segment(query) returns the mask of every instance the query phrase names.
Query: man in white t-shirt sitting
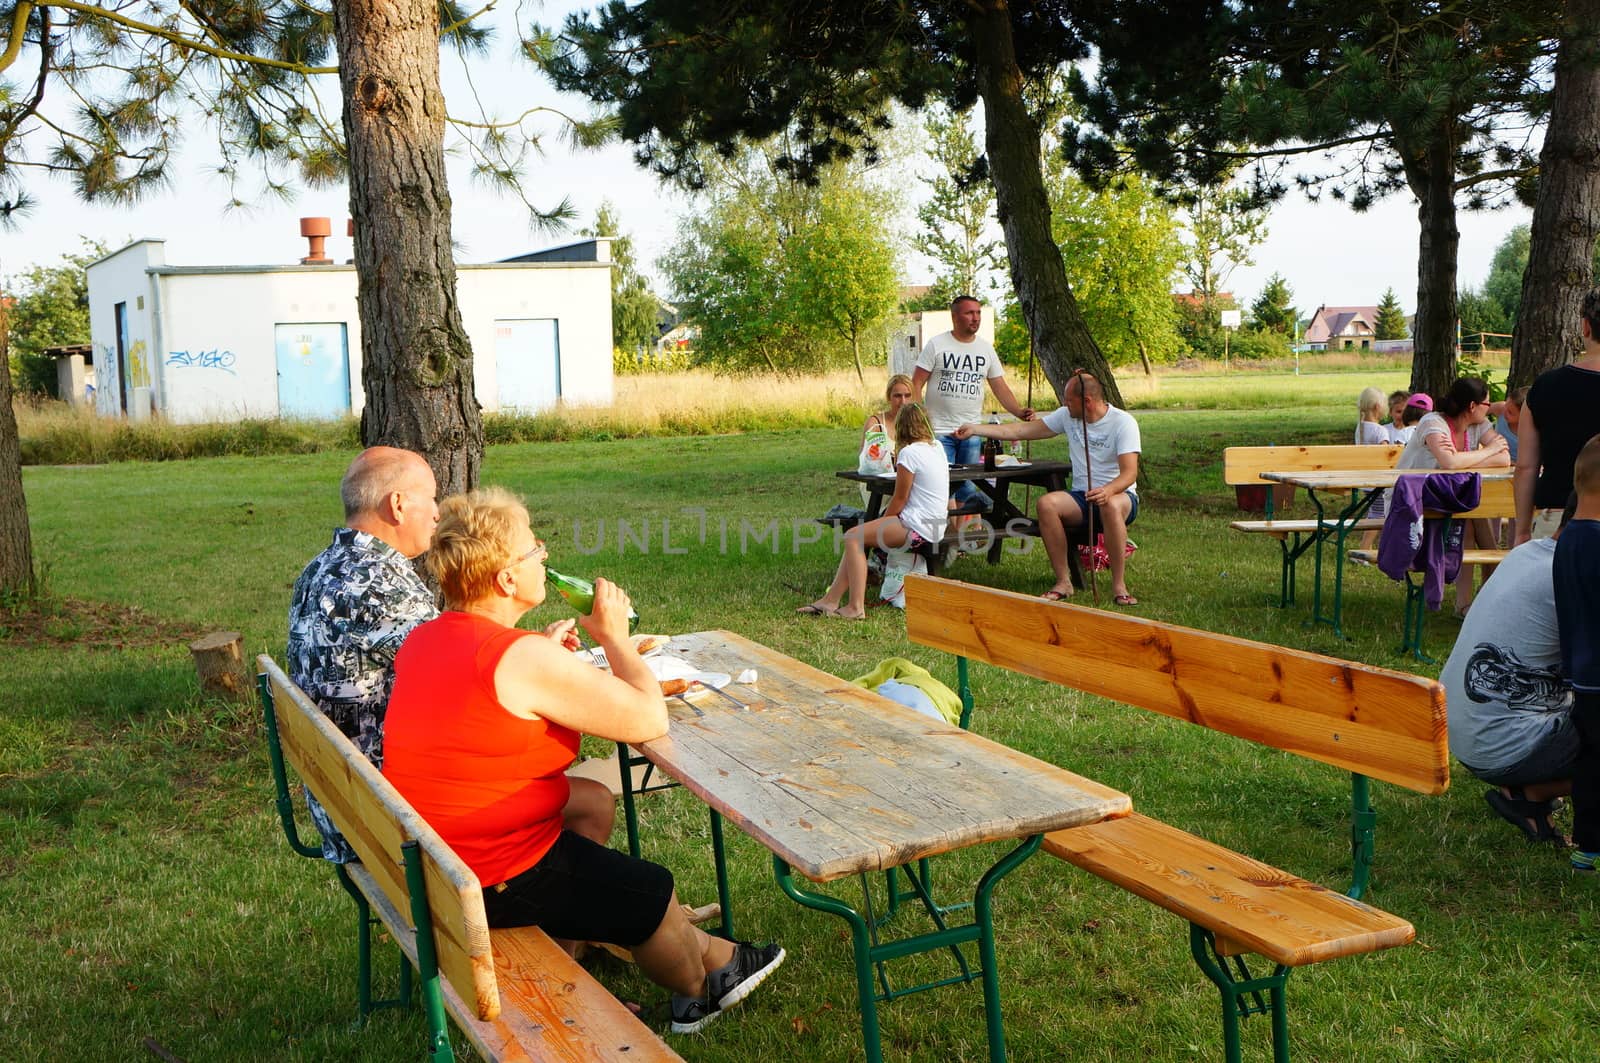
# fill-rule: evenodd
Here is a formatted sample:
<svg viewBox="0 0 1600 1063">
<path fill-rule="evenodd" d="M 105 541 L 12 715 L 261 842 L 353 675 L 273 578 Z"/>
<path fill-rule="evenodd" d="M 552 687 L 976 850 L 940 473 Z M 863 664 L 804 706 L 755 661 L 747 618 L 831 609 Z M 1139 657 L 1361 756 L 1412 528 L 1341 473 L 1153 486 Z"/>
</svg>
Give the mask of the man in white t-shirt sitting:
<svg viewBox="0 0 1600 1063">
<path fill-rule="evenodd" d="M 977 336 L 983 309 L 975 296 L 959 295 L 951 302 L 952 330 L 929 338 L 915 365 L 913 376 L 913 401 L 922 402 L 950 464 L 976 464 L 980 459 L 980 440 L 959 438 L 955 431 L 964 423 L 978 421 L 982 416 L 983 386 L 986 380 L 995 397 L 1008 412 L 1024 422 L 1032 419 L 1033 411 L 1018 404 L 1004 376 L 1002 365 L 992 345 Z M 958 485 L 953 498 L 959 506 L 983 496 L 967 481 Z"/>
<path fill-rule="evenodd" d="M 1139 510 L 1136 480 L 1141 443 L 1139 427 L 1131 415 L 1108 404 L 1100 381 L 1087 371 L 1078 370 L 1067 381 L 1060 408 L 1034 420 L 1010 424 L 965 423 L 956 431 L 959 438 L 1041 439 L 1063 434 L 1068 441 L 1072 467 L 1072 490 L 1047 493 L 1039 499 L 1037 510 L 1040 533 L 1055 574 L 1055 584 L 1041 596 L 1057 602 L 1073 594 L 1068 561 L 1068 529 L 1085 524 L 1090 505 L 1095 507 L 1094 530 L 1103 535 L 1112 579 L 1113 602 L 1119 605 L 1137 605 L 1124 580 L 1128 530 Z"/>
</svg>

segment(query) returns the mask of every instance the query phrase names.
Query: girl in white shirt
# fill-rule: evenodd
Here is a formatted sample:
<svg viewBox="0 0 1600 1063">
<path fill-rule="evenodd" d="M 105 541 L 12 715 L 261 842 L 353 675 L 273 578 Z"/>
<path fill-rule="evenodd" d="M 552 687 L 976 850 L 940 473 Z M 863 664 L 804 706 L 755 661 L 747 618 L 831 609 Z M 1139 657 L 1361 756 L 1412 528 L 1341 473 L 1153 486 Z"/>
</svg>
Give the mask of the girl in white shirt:
<svg viewBox="0 0 1600 1063">
<path fill-rule="evenodd" d="M 905 403 L 896 415 L 894 436 L 900 445 L 895 459 L 897 485 L 883 517 L 852 528 L 844 537 L 844 550 L 834 580 L 822 598 L 796 611 L 802 614 L 864 620 L 867 577 L 866 550 L 870 547 L 913 549 L 925 543 L 938 543 L 944 535 L 949 495 L 949 462 L 942 447 L 934 441 L 932 426 L 921 403 Z"/>
</svg>

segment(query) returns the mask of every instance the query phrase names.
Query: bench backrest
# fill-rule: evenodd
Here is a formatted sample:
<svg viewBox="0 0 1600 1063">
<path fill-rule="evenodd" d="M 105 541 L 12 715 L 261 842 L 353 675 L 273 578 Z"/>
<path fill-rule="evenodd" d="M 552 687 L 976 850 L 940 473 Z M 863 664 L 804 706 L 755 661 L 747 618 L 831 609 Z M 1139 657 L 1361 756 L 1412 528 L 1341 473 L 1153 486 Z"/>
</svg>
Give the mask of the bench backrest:
<svg viewBox="0 0 1600 1063">
<path fill-rule="evenodd" d="M 1480 501 L 1476 508 L 1468 512 L 1456 515 L 1458 519 L 1506 517 L 1515 517 L 1515 510 L 1513 480 L 1507 479 L 1485 480 L 1481 481 Z"/>
<path fill-rule="evenodd" d="M 1432 795 L 1448 788 L 1448 756 L 1444 692 L 1438 682 L 1407 674 L 1244 639 L 917 574 L 905 580 L 907 634 L 911 641 L 1170 716 Z"/>
<path fill-rule="evenodd" d="M 414 840 L 419 848 L 438 970 L 464 1001 L 475 1001 L 478 1018 L 489 1022 L 499 1016 L 500 1001 L 481 889 L 476 876 L 411 807 L 371 763 L 267 655 L 257 657 L 259 672 L 267 677 L 270 716 L 283 757 L 313 793 L 397 911 L 411 917 L 413 910 L 401 846 Z"/>
<path fill-rule="evenodd" d="M 1372 445 L 1341 445 L 1291 446 L 1240 446 L 1224 448 L 1224 480 L 1229 486 L 1268 483 L 1260 478 L 1261 472 L 1382 469 L 1394 467 L 1403 448 L 1400 444 Z"/>
</svg>

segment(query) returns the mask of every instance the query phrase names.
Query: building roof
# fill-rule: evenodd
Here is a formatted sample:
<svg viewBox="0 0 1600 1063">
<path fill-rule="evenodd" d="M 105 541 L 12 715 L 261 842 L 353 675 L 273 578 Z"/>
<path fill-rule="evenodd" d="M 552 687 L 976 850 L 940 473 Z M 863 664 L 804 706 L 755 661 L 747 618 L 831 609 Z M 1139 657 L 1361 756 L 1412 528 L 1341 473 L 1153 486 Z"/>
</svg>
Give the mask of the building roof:
<svg viewBox="0 0 1600 1063">
<path fill-rule="evenodd" d="M 1304 334 L 1304 340 L 1309 343 L 1325 342 L 1331 338 L 1341 336 L 1368 337 L 1374 334 L 1378 311 L 1377 306 L 1331 306 L 1323 305 L 1313 314 Z"/>
</svg>

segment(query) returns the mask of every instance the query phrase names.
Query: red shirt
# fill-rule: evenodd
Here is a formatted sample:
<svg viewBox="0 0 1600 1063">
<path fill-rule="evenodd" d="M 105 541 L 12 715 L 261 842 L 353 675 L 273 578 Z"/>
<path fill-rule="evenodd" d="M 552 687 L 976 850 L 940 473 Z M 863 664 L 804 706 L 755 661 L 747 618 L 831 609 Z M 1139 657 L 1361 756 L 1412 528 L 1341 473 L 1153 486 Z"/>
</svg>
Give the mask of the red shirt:
<svg viewBox="0 0 1600 1063">
<path fill-rule="evenodd" d="M 467 613 L 449 612 L 412 630 L 395 659 L 395 680 L 385 719 L 383 774 L 488 887 L 505 881 L 536 865 L 554 843 L 562 828 L 562 811 L 571 790 L 564 772 L 577 756 L 580 733 L 546 720 L 530 720 L 513 715 L 497 701 L 493 676 L 501 657 L 519 638 L 543 636 Z"/>
</svg>

